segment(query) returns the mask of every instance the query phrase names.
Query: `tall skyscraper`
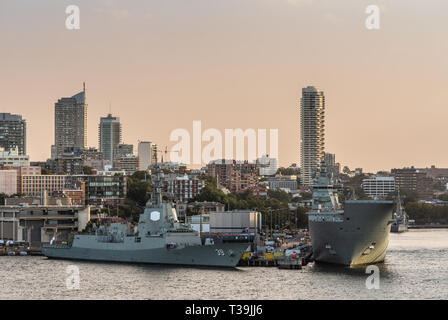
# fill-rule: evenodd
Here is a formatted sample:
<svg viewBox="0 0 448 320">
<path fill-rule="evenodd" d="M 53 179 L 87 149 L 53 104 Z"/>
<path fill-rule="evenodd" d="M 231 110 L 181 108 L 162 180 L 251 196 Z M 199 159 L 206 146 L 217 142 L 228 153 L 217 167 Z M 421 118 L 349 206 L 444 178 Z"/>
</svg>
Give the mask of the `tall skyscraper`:
<svg viewBox="0 0 448 320">
<path fill-rule="evenodd" d="M 324 145 L 325 101 L 324 93 L 315 87 L 309 86 L 302 89 L 302 93 L 300 113 L 301 133 L 301 181 L 302 185 L 312 185 L 312 174 L 320 165 L 320 163 L 324 156 Z"/>
<path fill-rule="evenodd" d="M 112 163 L 114 162 L 114 158 L 118 150 L 118 146 L 121 142 L 122 136 L 122 131 L 119 117 L 114 117 L 110 114 L 107 115 L 109 116 L 100 118 L 99 131 L 99 148 L 103 155 L 103 159 L 108 160 Z"/>
<path fill-rule="evenodd" d="M 85 87 L 84 83 L 83 91 L 69 98 L 60 98 L 56 104 L 55 102 L 55 143 L 54 150 L 57 158 L 64 153 L 65 148 L 70 147 L 77 147 L 83 149 L 87 149 L 87 109 Z"/>
<path fill-rule="evenodd" d="M 151 165 L 153 157 L 152 152 L 153 154 L 153 150 L 152 143 L 148 141 L 139 141 L 138 146 L 139 169 L 140 170 L 147 170 L 150 165 Z"/>
<path fill-rule="evenodd" d="M 16 115 L 8 113 L 0 113 L 0 147 L 4 148 L 4 151 L 11 151 L 17 147 L 19 155 L 26 155 L 26 121 L 22 119 L 22 115 Z"/>
</svg>

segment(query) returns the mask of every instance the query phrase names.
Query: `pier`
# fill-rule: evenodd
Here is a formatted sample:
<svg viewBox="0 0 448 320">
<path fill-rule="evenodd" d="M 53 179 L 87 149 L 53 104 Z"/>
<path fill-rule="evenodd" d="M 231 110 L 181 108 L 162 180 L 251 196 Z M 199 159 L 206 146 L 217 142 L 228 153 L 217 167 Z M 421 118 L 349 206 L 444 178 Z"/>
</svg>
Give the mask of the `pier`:
<svg viewBox="0 0 448 320">
<path fill-rule="evenodd" d="M 245 253 L 238 263 L 238 266 L 245 267 L 277 267 L 281 269 L 302 269 L 302 267 L 313 261 L 312 258 L 312 250 L 310 249 L 303 252 L 298 256 L 294 254 L 289 256 L 285 256 L 283 252 L 270 253 L 266 253 L 263 255 L 258 256 L 258 255 L 251 253 Z"/>
</svg>

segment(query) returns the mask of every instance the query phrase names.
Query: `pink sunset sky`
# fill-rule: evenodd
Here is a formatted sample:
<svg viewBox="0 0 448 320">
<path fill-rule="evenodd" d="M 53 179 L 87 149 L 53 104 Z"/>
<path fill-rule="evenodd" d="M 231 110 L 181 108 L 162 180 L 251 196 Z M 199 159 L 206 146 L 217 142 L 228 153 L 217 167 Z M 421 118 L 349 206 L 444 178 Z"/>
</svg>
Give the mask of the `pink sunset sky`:
<svg viewBox="0 0 448 320">
<path fill-rule="evenodd" d="M 71 96 L 81 91 L 84 80 L 87 87 L 89 146 L 98 147 L 98 118 L 107 115 L 111 103 L 112 114 L 121 118 L 124 142 L 136 145 L 138 140 L 149 140 L 169 149 L 176 143 L 169 141 L 170 133 L 178 127 L 192 131 L 193 120 L 202 121 L 202 129 L 249 128 L 279 129 L 279 165 L 300 164 L 299 143 L 299 101 L 302 87 L 313 85 L 323 90 L 326 97 L 325 150 L 336 154 L 337 161 L 352 168 L 363 167 L 365 171 L 389 170 L 395 167 L 411 166 L 424 167 L 432 165 L 448 168 L 447 133 L 448 64 L 448 2 L 444 0 L 395 0 L 391 1 L 313 0 L 139 0 L 128 1 L 0 0 L 0 98 L 0 111 L 21 114 L 27 121 L 27 148 L 32 161 L 44 160 L 50 156 L 50 147 L 54 142 L 54 104 L 59 98 Z M 380 30 L 367 30 L 365 8 L 372 3 L 380 8 Z M 80 9 L 80 30 L 67 30 L 65 7 L 76 4 Z"/>
</svg>

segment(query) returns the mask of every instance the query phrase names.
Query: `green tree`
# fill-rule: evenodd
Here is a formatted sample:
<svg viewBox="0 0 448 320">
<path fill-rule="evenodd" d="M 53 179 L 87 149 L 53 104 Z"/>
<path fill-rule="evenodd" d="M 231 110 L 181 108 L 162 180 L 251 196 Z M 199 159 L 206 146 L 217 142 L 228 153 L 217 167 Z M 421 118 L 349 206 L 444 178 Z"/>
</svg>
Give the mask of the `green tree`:
<svg viewBox="0 0 448 320">
<path fill-rule="evenodd" d="M 136 204 L 143 207 L 149 199 L 150 186 L 149 182 L 141 181 L 130 178 L 128 178 L 127 181 L 127 193 L 126 197 L 131 200 L 135 201 Z"/>
<path fill-rule="evenodd" d="M 291 202 L 291 195 L 282 190 L 268 190 L 268 196 L 272 198 L 276 199 L 283 203 L 287 203 Z"/>
<path fill-rule="evenodd" d="M 51 175 L 52 173 L 50 170 L 44 167 L 41 167 L 41 174 L 44 175 Z"/>
<path fill-rule="evenodd" d="M 4 193 L 0 193 L 0 205 L 5 205 L 5 198 L 8 198 L 8 195 Z"/>
<path fill-rule="evenodd" d="M 297 227 L 302 228 L 308 228 L 308 215 L 306 214 L 309 210 L 310 212 L 310 207 L 307 207 L 299 206 L 297 209 L 296 215 L 297 223 L 296 222 Z"/>
<path fill-rule="evenodd" d="M 83 174 L 90 175 L 94 174 L 93 173 L 93 171 L 92 167 L 87 166 L 83 166 Z"/>
</svg>

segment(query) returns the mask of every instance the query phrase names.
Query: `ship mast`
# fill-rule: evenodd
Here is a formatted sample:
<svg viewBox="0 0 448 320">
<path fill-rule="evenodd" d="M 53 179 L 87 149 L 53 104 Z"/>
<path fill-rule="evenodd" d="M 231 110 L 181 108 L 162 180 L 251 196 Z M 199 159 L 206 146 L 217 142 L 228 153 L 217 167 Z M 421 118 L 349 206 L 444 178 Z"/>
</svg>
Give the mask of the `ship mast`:
<svg viewBox="0 0 448 320">
<path fill-rule="evenodd" d="M 161 205 L 162 203 L 162 195 L 163 179 L 164 175 L 156 159 L 156 161 L 153 167 L 152 173 L 151 184 L 151 189 L 152 189 L 150 202 L 153 207 L 157 207 Z"/>
</svg>

